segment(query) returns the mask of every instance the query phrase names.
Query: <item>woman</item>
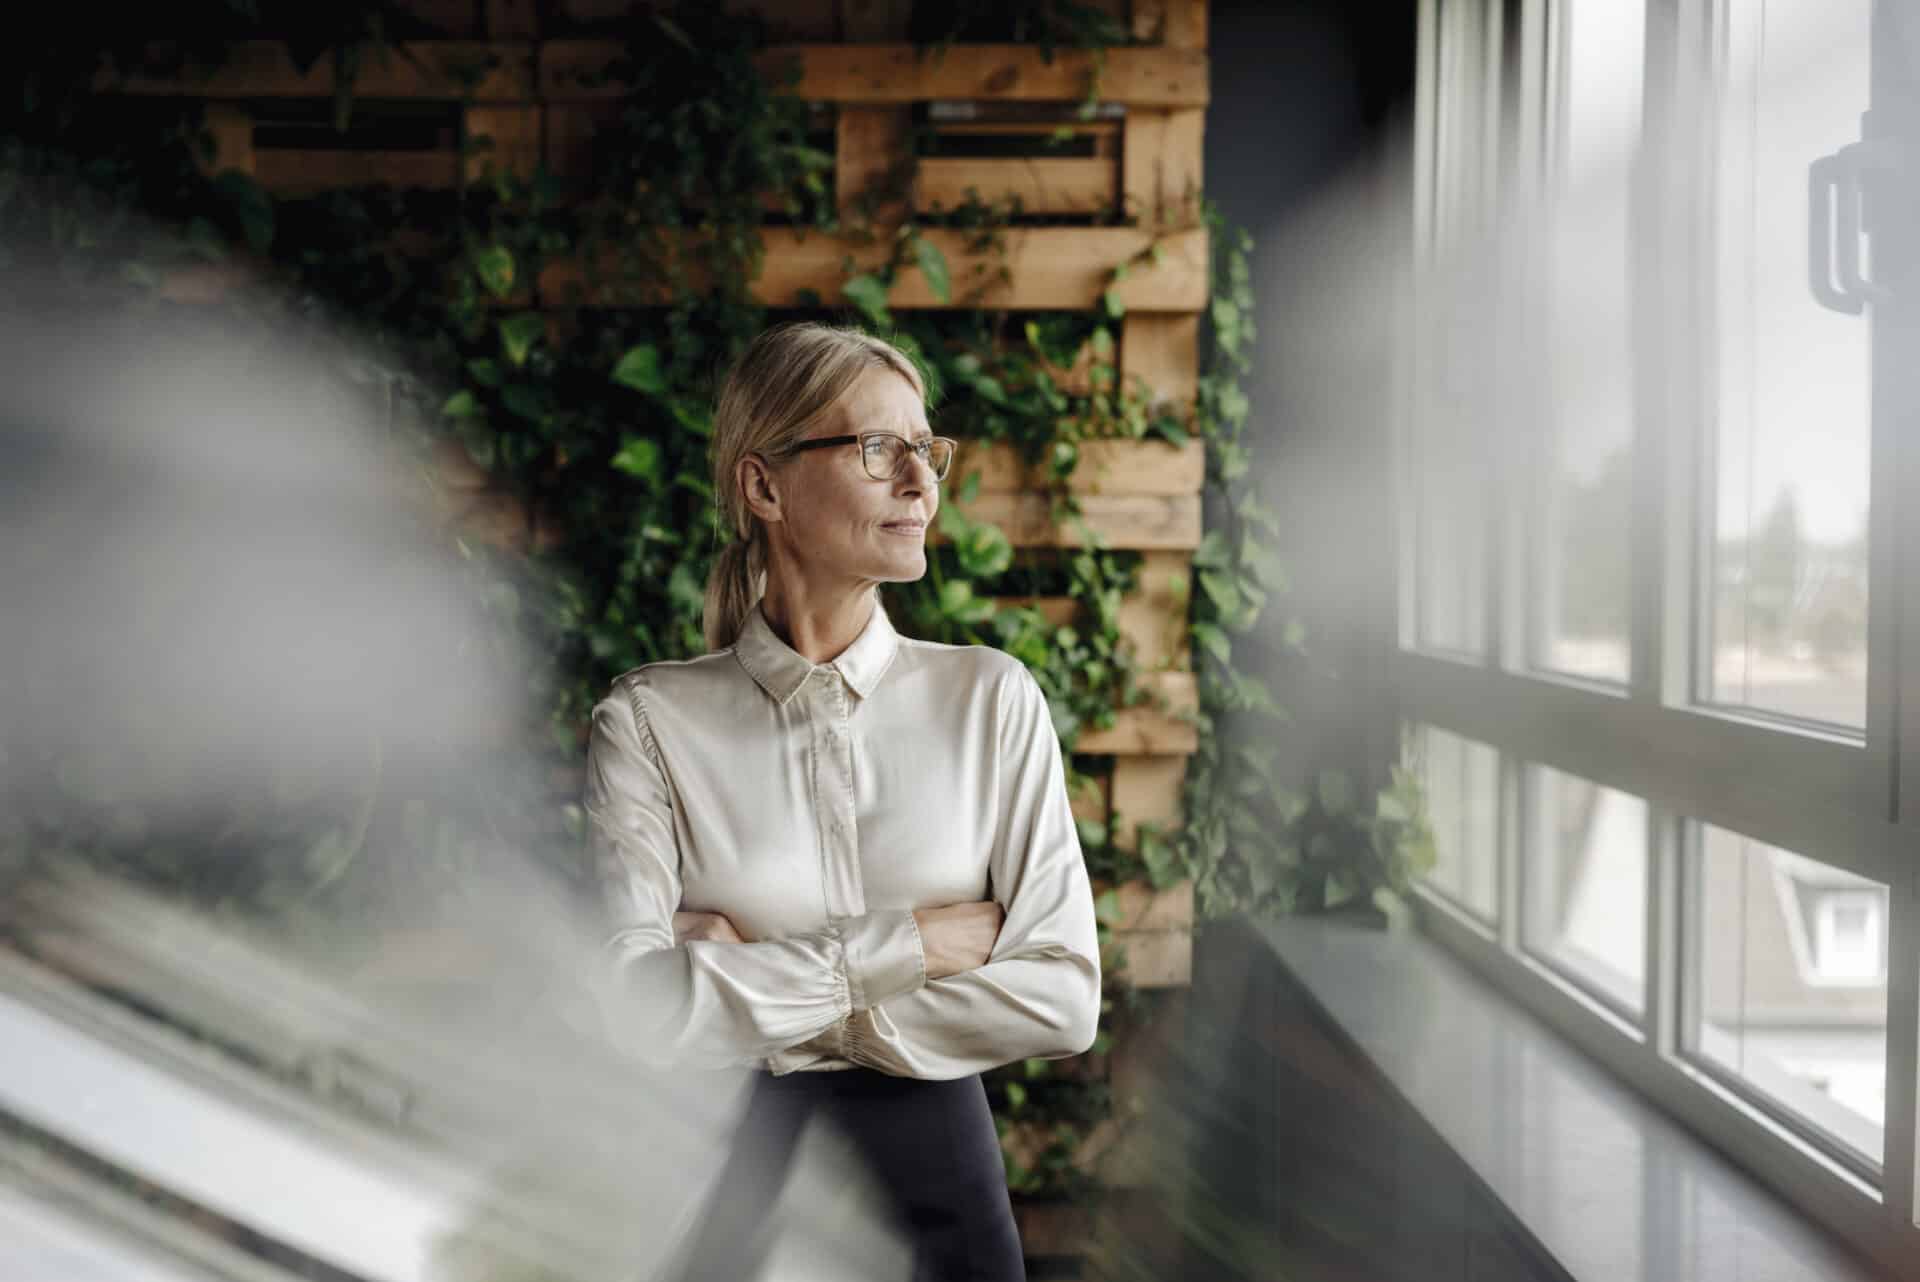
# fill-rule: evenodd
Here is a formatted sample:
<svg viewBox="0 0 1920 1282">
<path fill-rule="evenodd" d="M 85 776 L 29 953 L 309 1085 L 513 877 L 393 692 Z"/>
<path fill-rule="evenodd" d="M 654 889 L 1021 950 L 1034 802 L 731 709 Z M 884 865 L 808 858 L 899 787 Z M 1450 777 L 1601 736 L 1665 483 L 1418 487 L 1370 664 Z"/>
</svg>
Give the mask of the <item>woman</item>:
<svg viewBox="0 0 1920 1282">
<path fill-rule="evenodd" d="M 593 710 L 586 796 L 591 845 L 613 921 L 615 1039 L 653 1063 L 756 1068 L 743 1127 L 688 1255 L 693 1276 L 746 1279 L 765 1245 L 762 1227 L 803 1124 L 817 1112 L 844 1128 L 897 1199 L 921 1278 L 1020 1279 L 1025 1274 L 981 1071 L 1026 1058 L 1060 1058 L 1087 1050 L 1096 1036 L 1101 984 L 1092 900 L 1045 695 L 1021 662 L 991 647 L 942 645 L 899 637 L 880 602 L 876 585 L 925 575 L 925 539 L 955 447 L 927 427 L 925 386 L 914 363 L 893 346 L 853 329 L 794 322 L 758 335 L 726 377 L 717 400 L 712 447 L 716 502 L 732 536 L 707 585 L 704 626 L 711 654 L 631 669 Z"/>
</svg>

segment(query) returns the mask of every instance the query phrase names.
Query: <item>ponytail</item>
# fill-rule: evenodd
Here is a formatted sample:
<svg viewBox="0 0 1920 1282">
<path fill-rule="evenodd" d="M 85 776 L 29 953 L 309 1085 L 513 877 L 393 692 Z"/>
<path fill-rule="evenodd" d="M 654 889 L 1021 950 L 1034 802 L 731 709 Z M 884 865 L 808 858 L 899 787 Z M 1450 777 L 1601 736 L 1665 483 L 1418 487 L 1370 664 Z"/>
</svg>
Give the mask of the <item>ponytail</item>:
<svg viewBox="0 0 1920 1282">
<path fill-rule="evenodd" d="M 704 638 L 710 652 L 731 646 L 743 630 L 750 611 L 755 608 L 764 590 L 765 553 L 763 533 L 755 521 L 750 537 L 733 537 L 720 552 L 710 572 L 705 592 L 702 618 Z"/>
</svg>

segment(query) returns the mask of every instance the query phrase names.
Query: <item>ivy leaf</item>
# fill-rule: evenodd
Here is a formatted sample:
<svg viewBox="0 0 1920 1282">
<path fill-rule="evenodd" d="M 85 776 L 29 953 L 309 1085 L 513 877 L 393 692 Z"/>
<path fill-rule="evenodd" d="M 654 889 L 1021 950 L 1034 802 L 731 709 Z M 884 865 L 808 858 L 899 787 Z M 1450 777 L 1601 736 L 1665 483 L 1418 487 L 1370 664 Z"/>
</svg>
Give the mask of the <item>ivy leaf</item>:
<svg viewBox="0 0 1920 1282">
<path fill-rule="evenodd" d="M 972 578 L 985 578 L 1004 573 L 1011 563 L 1013 552 L 1010 542 L 998 527 L 989 523 L 973 524 L 954 544 L 956 557 L 964 574 Z"/>
<path fill-rule="evenodd" d="M 1191 628 L 1192 636 L 1219 662 L 1224 665 L 1231 662 L 1231 642 L 1223 630 L 1213 623 L 1205 622 L 1195 622 Z"/>
<path fill-rule="evenodd" d="M 710 438 L 712 434 L 712 419 L 710 406 L 676 398 L 669 407 L 675 421 L 691 433 L 704 438 Z"/>
<path fill-rule="evenodd" d="M 615 383 L 649 395 L 658 396 L 666 390 L 666 381 L 661 369 L 658 350 L 650 344 L 642 344 L 632 348 L 623 355 L 610 376 Z"/>
<path fill-rule="evenodd" d="M 441 407 L 441 414 L 448 417 L 457 418 L 477 417 L 483 412 L 471 389 L 461 389 L 451 395 Z"/>
<path fill-rule="evenodd" d="M 628 439 L 610 462 L 614 468 L 640 478 L 657 487 L 663 481 L 663 461 L 660 447 L 656 441 L 641 436 Z"/>
<path fill-rule="evenodd" d="M 502 375 L 498 363 L 490 358 L 478 358 L 467 361 L 468 371 L 478 383 L 487 388 L 496 389 L 502 385 Z"/>
<path fill-rule="evenodd" d="M 1212 570 L 1199 570 L 1197 576 L 1205 593 L 1223 615 L 1232 616 L 1241 606 L 1241 596 L 1235 582 L 1225 574 Z"/>
<path fill-rule="evenodd" d="M 1231 554 L 1229 545 L 1224 534 L 1220 530 L 1206 532 L 1193 555 L 1193 564 L 1197 567 L 1212 569 L 1224 569 L 1230 564 Z"/>
<path fill-rule="evenodd" d="M 871 273 L 865 273 L 851 278 L 843 284 L 842 291 L 845 297 L 857 307 L 869 322 L 876 327 L 884 327 L 890 324 L 890 316 L 887 307 L 887 286 L 876 276 Z"/>
<path fill-rule="evenodd" d="M 971 583 L 964 579 L 949 579 L 941 585 L 940 604 L 943 614 L 956 621 L 967 624 L 980 623 L 993 616 L 997 608 L 993 600 L 975 597 Z"/>
<path fill-rule="evenodd" d="M 499 246 L 490 246 L 476 251 L 472 254 L 473 267 L 485 287 L 498 298 L 504 299 L 512 292 L 515 275 L 515 264 L 511 251 Z"/>
<path fill-rule="evenodd" d="M 1102 292 L 1102 306 L 1106 317 L 1117 320 L 1123 318 L 1125 314 L 1125 306 L 1116 290 L 1110 287 Z"/>
<path fill-rule="evenodd" d="M 1083 849 L 1097 849 L 1106 845 L 1108 840 L 1108 833 L 1106 825 L 1094 820 L 1083 818 L 1076 818 L 1075 823 L 1078 836 Z"/>
<path fill-rule="evenodd" d="M 1143 826 L 1139 832 L 1139 854 L 1148 874 L 1149 882 L 1157 889 L 1163 889 L 1177 882 L 1182 878 L 1177 849 L 1170 843 L 1153 832 L 1150 827 Z"/>
<path fill-rule="evenodd" d="M 523 312 L 499 322 L 498 330 L 504 352 L 509 362 L 516 367 L 524 366 L 532 345 L 545 331 L 546 319 L 538 312 Z"/>
<path fill-rule="evenodd" d="M 915 237 L 916 260 L 930 287 L 939 301 L 944 304 L 951 301 L 949 268 L 943 253 L 934 243 L 924 237 Z"/>
</svg>

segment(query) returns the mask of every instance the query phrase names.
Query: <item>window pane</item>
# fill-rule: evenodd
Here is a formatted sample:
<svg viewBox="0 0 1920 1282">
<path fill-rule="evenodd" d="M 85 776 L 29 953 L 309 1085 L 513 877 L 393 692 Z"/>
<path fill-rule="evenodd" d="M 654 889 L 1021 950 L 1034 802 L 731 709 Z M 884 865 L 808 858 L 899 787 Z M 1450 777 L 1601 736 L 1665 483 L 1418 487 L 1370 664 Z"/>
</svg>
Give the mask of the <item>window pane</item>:
<svg viewBox="0 0 1920 1282">
<path fill-rule="evenodd" d="M 1643 1009 L 1648 813 L 1645 800 L 1542 765 L 1529 768 L 1531 835 L 1524 853 L 1525 908 L 1521 919 L 1525 946 L 1612 1002 L 1635 1013 Z"/>
<path fill-rule="evenodd" d="M 1711 662 L 1699 685 L 1709 701 L 1859 728 L 1865 720 L 1869 415 L 1869 334 L 1867 317 L 1831 311 L 1815 300 L 1808 281 L 1809 165 L 1859 137 L 1868 94 L 1870 0 L 1744 0 L 1729 6 L 1727 82 L 1718 129 L 1715 295 L 1718 340 L 1717 417 L 1711 478 L 1716 511 L 1710 561 Z"/>
<path fill-rule="evenodd" d="M 1491 210 L 1492 143 L 1498 78 L 1489 61 L 1489 34 L 1482 6 L 1450 3 L 1439 10 L 1433 66 L 1436 79 L 1434 120 L 1431 134 L 1433 186 L 1415 350 L 1414 418 L 1406 461 L 1413 520 L 1413 636 L 1420 648 L 1479 655 L 1486 651 L 1486 455 L 1490 382 L 1486 339 L 1491 301 L 1485 293 L 1488 246 L 1483 230 Z"/>
<path fill-rule="evenodd" d="M 1540 667 L 1621 684 L 1629 679 L 1630 553 L 1634 379 L 1630 341 L 1630 174 L 1640 135 L 1645 10 L 1618 0 L 1577 0 L 1564 6 L 1558 136 L 1551 148 L 1553 174 L 1547 211 L 1547 299 L 1550 393 L 1535 524 L 1533 579 L 1533 659 Z"/>
<path fill-rule="evenodd" d="M 1690 910 L 1699 948 L 1693 1052 L 1876 1164 L 1882 1159 L 1886 1059 L 1888 890 L 1875 882 L 1709 825 L 1701 825 L 1698 894 Z"/>
<path fill-rule="evenodd" d="M 1437 857 L 1427 883 L 1489 923 L 1497 916 L 1498 771 L 1499 757 L 1496 749 L 1431 726 L 1417 726 L 1405 736 L 1408 761 L 1425 785 Z"/>
</svg>

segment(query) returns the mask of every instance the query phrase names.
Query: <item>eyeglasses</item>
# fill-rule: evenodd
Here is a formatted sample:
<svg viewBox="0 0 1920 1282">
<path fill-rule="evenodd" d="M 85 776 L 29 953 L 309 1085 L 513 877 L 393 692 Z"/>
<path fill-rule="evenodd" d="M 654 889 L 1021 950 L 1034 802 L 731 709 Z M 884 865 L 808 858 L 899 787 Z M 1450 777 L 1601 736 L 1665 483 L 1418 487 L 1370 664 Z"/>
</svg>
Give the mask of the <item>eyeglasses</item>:
<svg viewBox="0 0 1920 1282">
<path fill-rule="evenodd" d="M 958 444 L 953 438 L 934 436 L 911 442 L 896 433 L 870 432 L 805 440 L 790 446 L 786 453 L 853 443 L 859 443 L 865 471 L 876 480 L 894 480 L 904 467 L 910 449 L 932 468 L 937 482 L 945 479 Z"/>
</svg>

